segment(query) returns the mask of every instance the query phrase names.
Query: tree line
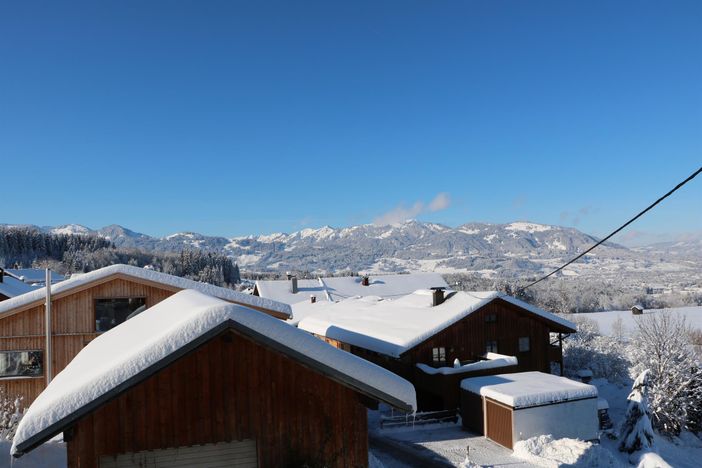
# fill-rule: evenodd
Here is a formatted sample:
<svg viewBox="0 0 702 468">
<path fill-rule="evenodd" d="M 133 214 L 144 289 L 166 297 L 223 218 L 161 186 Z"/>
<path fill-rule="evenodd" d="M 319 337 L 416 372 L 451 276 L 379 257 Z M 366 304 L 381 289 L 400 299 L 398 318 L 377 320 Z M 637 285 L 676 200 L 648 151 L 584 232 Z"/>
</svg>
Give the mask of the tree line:
<svg viewBox="0 0 702 468">
<path fill-rule="evenodd" d="M 228 256 L 197 250 L 185 250 L 175 253 L 147 252 L 137 249 L 128 249 L 116 248 L 114 244 L 107 239 L 92 235 L 71 235 L 47 233 L 28 227 L 0 228 L 0 266 L 11 267 L 17 266 L 22 267 L 49 268 L 63 274 L 84 273 L 114 264 L 127 264 L 142 267 L 147 267 L 173 275 L 222 286 L 230 286 L 241 281 L 239 267 Z"/>
</svg>

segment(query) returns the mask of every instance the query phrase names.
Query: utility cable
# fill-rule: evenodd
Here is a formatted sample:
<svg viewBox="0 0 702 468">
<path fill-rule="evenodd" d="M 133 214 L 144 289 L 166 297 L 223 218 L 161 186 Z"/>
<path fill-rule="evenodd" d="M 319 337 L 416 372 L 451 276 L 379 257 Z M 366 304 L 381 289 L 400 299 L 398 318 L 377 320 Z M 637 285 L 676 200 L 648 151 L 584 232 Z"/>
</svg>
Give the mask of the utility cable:
<svg viewBox="0 0 702 468">
<path fill-rule="evenodd" d="M 550 273 L 531 283 L 517 290 L 517 294 L 520 294 L 528 288 L 533 286 L 550 277 L 581 258 L 617 234 L 646 213 L 686 184 L 702 172 L 702 167 L 701 167 L 684 180 L 678 184 L 671 190 L 657 200 L 617 229 L 585 251 Z"/>
</svg>

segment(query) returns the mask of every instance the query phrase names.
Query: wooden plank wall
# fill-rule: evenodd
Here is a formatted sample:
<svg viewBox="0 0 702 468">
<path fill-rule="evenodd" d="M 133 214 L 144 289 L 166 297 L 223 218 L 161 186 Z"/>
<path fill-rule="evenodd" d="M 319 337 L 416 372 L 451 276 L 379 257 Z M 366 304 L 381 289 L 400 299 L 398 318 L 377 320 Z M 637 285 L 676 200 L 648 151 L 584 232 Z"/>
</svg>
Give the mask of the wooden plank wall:
<svg viewBox="0 0 702 468">
<path fill-rule="evenodd" d="M 95 330 L 94 300 L 98 298 L 144 297 L 149 308 L 173 294 L 175 291 L 120 278 L 116 278 L 53 300 L 52 304 L 53 374 L 60 372 L 86 344 L 99 335 Z M 45 338 L 44 305 L 40 305 L 10 316 L 0 319 L 0 350 L 45 350 Z M 22 396 L 24 407 L 28 407 L 45 387 L 45 376 L 33 378 L 8 378 L 0 379 L 0 386 L 9 396 Z"/>
<path fill-rule="evenodd" d="M 529 371 L 540 371 L 550 373 L 550 362 L 554 360 L 558 361 L 562 359 L 560 349 L 550 346 L 549 326 L 537 316 L 506 301 L 495 300 L 421 343 L 402 355 L 399 359 L 386 356 L 351 345 L 351 352 L 399 375 L 413 383 L 417 387 L 419 410 L 454 409 L 459 401 L 459 384 L 455 376 L 427 376 L 416 369 L 416 363 L 433 364 L 432 348 L 443 346 L 446 350 L 446 365 L 451 366 L 456 357 L 461 361 L 478 360 L 485 354 L 487 341 L 498 341 L 498 353 L 517 357 L 519 365 L 506 368 L 489 370 L 475 375 L 485 375 Z M 530 337 L 530 350 L 526 352 L 519 352 L 519 337 Z M 498 319 L 494 322 L 485 322 L 485 316 L 494 313 Z M 322 337 L 327 342 L 335 341 Z"/>
<path fill-rule="evenodd" d="M 498 341 L 498 353 L 518 357 L 518 371 L 535 371 L 550 372 L 549 355 L 549 326 L 534 315 L 505 301 L 499 299 L 489 303 L 460 321 L 435 335 L 408 352 L 411 356 L 410 362 L 432 364 L 432 347 L 445 347 L 447 361 L 450 365 L 457 358 L 461 360 L 477 360 L 485 353 L 486 342 L 493 340 Z M 519 353 L 518 343 L 519 337 L 530 336 L 530 351 Z M 487 314 L 495 314 L 497 318 L 496 322 L 484 322 Z"/>
<path fill-rule="evenodd" d="M 248 439 L 256 439 L 260 467 L 301 466 L 306 462 L 310 466 L 348 467 L 367 466 L 368 453 L 366 408 L 360 403 L 358 394 L 277 352 L 266 348 L 233 331 L 227 331 L 78 421 L 69 437 L 68 450 L 69 467 L 96 467 L 99 456 L 173 447 Z"/>
</svg>

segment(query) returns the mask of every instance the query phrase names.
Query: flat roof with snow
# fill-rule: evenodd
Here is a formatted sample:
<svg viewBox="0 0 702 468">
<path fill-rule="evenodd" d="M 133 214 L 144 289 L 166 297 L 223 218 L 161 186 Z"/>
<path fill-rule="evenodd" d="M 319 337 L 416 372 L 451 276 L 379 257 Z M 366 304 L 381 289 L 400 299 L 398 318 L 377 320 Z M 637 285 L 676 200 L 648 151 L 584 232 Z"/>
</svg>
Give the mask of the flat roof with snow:
<svg viewBox="0 0 702 468">
<path fill-rule="evenodd" d="M 315 295 L 318 301 L 338 301 L 352 297 L 361 296 L 377 296 L 387 299 L 393 299 L 410 294 L 419 289 L 428 289 L 434 287 L 448 287 L 447 283 L 439 273 L 427 273 L 394 274 L 384 275 L 369 275 L 369 285 L 363 287 L 361 277 L 356 276 L 319 278 L 315 279 L 298 279 L 298 293 L 292 293 L 290 280 L 256 281 L 256 291 L 259 296 L 292 305 L 302 301 L 309 301 L 309 295 Z"/>
<path fill-rule="evenodd" d="M 461 388 L 470 392 L 481 395 L 509 406 L 516 409 L 538 406 L 590 398 L 597 398 L 598 394 L 597 388 L 591 385 L 554 375 L 540 372 L 524 372 L 520 373 L 504 374 L 489 376 L 468 378 L 461 381 Z"/>
<path fill-rule="evenodd" d="M 272 311 L 284 316 L 290 317 L 292 313 L 289 305 L 273 300 L 261 297 L 257 297 L 230 289 L 196 281 L 160 272 L 129 265 L 119 264 L 105 267 L 88 273 L 77 275 L 52 286 L 51 291 L 53 297 L 84 286 L 116 276 L 130 277 L 139 280 L 156 283 L 178 289 L 193 289 L 218 298 L 261 309 Z M 31 291 L 0 303 L 0 319 L 4 313 L 11 313 L 17 309 L 44 302 L 46 294 L 46 287 L 34 288 L 27 286 Z"/>
<path fill-rule="evenodd" d="M 149 377 L 181 356 L 229 328 L 233 329 L 264 345 L 268 346 L 365 395 L 406 411 L 413 411 L 416 407 L 415 389 L 409 382 L 387 370 L 342 350 L 337 349 L 306 333 L 266 314 L 235 304 L 229 303 L 193 290 L 183 290 L 91 341 L 51 382 L 28 409 L 18 426 L 12 448 L 13 455 L 20 456 L 62 431 L 88 412 L 114 398 L 124 391 Z"/>
<path fill-rule="evenodd" d="M 538 316 L 547 321 L 554 331 L 573 332 L 577 329 L 573 323 L 507 295 L 494 291 L 472 292 L 457 292 L 452 294 L 440 305 L 432 306 L 432 290 L 419 290 L 395 300 L 384 300 L 379 296 L 356 297 L 347 299 L 337 303 L 310 304 L 304 312 L 309 315 L 301 320 L 298 327 L 309 332 L 390 356 L 397 357 L 427 339 L 496 299 L 502 299 Z"/>
</svg>

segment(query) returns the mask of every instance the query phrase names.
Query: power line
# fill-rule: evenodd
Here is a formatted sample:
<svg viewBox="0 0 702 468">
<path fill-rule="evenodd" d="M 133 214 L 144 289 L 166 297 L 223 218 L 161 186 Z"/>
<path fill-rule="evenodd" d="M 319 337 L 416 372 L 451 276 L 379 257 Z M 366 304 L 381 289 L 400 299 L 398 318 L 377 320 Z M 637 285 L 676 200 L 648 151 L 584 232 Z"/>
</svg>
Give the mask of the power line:
<svg viewBox="0 0 702 468">
<path fill-rule="evenodd" d="M 702 167 L 701 167 L 684 180 L 678 184 L 671 190 L 657 200 L 617 229 L 585 251 L 550 273 L 531 283 L 524 287 L 518 289 L 516 293 L 520 293 L 529 288 L 548 278 L 584 256 L 603 243 L 624 229 L 675 192 L 702 172 Z"/>
</svg>

